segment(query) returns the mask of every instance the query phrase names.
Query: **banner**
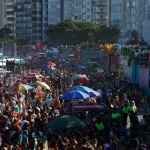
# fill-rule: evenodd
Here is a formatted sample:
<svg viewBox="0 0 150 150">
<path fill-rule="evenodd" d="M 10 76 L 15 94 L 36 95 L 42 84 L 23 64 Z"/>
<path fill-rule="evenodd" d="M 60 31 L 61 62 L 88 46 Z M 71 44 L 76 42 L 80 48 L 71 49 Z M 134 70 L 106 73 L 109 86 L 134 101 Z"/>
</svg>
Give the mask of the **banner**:
<svg viewBox="0 0 150 150">
<path fill-rule="evenodd" d="M 144 88 L 148 87 L 149 77 L 149 68 L 140 68 L 139 82 L 140 86 L 140 87 Z"/>
<path fill-rule="evenodd" d="M 124 77 L 128 78 L 130 81 L 132 73 L 131 71 L 131 67 L 130 66 L 126 66 L 124 69 Z"/>
<path fill-rule="evenodd" d="M 119 57 L 117 56 L 110 56 L 110 71 L 113 72 L 117 72 L 118 70 L 117 66 L 119 65 Z"/>
</svg>

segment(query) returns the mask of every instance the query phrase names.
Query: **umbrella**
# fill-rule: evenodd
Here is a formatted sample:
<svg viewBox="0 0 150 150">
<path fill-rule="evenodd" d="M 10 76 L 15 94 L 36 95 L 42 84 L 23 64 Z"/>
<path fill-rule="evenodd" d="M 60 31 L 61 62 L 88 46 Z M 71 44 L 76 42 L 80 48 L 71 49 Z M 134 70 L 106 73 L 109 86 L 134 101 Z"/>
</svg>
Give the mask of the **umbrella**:
<svg viewBox="0 0 150 150">
<path fill-rule="evenodd" d="M 80 91 L 75 90 L 70 92 L 65 93 L 62 97 L 63 100 L 67 100 L 78 99 L 84 99 L 89 98 L 89 95 L 87 93 Z"/>
<path fill-rule="evenodd" d="M 105 111 L 106 110 L 105 107 L 95 103 L 93 103 L 87 102 L 89 103 L 84 103 L 74 106 L 73 111 L 76 112 L 89 111 Z"/>
<path fill-rule="evenodd" d="M 71 80 L 75 80 L 81 77 L 86 77 L 86 75 L 81 74 L 77 74 L 73 76 L 72 75 Z"/>
<path fill-rule="evenodd" d="M 46 124 L 46 128 L 58 129 L 62 129 L 75 128 L 79 128 L 86 127 L 86 124 L 81 120 L 75 116 L 69 115 L 62 115 L 64 116 L 60 116 L 55 118 L 51 120 Z"/>
<path fill-rule="evenodd" d="M 49 65 L 42 67 L 42 69 L 46 71 L 49 70 L 55 70 L 57 69 L 53 66 L 47 66 Z"/>
<path fill-rule="evenodd" d="M 19 84 L 17 85 L 16 86 L 12 88 L 11 92 L 19 92 L 26 91 L 34 88 L 26 84 Z"/>
<path fill-rule="evenodd" d="M 7 71 L 6 69 L 0 68 L 0 73 L 2 74 L 11 73 L 11 71 Z"/>
<path fill-rule="evenodd" d="M 99 76 L 104 75 L 104 72 L 97 72 L 96 71 L 95 76 Z"/>
<path fill-rule="evenodd" d="M 88 93 L 91 97 L 94 96 L 101 96 L 99 92 L 92 90 L 94 91 L 92 91 Z"/>
<path fill-rule="evenodd" d="M 85 93 L 86 93 L 91 96 L 100 96 L 100 93 L 99 93 L 88 87 L 84 86 L 75 86 L 71 88 L 66 91 L 65 93 L 67 93 L 75 90 L 84 92 Z"/>
<path fill-rule="evenodd" d="M 87 69 L 85 67 L 80 65 L 80 66 L 75 67 L 76 71 L 77 70 Z"/>
<path fill-rule="evenodd" d="M 35 79 L 45 78 L 40 74 L 38 73 L 30 73 L 24 76 L 25 78 L 30 80 Z"/>
<path fill-rule="evenodd" d="M 92 72 L 96 73 L 97 72 L 104 72 L 104 70 L 100 68 L 94 68 L 93 67 Z"/>
<path fill-rule="evenodd" d="M 47 65 L 52 66 L 54 66 L 55 68 L 56 64 L 52 62 L 48 62 Z"/>
<path fill-rule="evenodd" d="M 76 82 L 79 83 L 86 83 L 90 80 L 86 77 L 81 77 L 77 79 Z"/>
<path fill-rule="evenodd" d="M 45 82 L 37 81 L 36 82 L 37 84 L 45 89 L 51 90 L 50 89 L 50 88 Z"/>
</svg>

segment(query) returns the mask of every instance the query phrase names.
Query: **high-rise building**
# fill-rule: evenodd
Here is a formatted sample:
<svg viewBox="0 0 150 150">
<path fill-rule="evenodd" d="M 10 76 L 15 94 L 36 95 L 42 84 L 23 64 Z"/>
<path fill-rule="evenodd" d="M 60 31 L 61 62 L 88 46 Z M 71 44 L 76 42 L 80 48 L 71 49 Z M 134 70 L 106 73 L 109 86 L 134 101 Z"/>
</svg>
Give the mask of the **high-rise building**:
<svg viewBox="0 0 150 150">
<path fill-rule="evenodd" d="M 138 11 L 139 9 L 138 22 L 139 26 L 138 31 L 140 40 L 143 40 L 149 43 L 150 45 L 150 1 L 148 0 L 138 0 L 139 4 Z"/>
<path fill-rule="evenodd" d="M 42 42 L 47 41 L 47 38 L 45 34 L 45 30 L 47 29 L 48 25 L 48 0 L 42 0 L 42 6 L 41 4 L 42 8 L 41 6 L 42 11 L 41 9 L 42 15 L 41 13 L 42 17 L 42 28 L 41 31 L 42 29 L 41 35 L 42 33 L 41 37 L 42 35 Z"/>
<path fill-rule="evenodd" d="M 139 20 L 138 14 L 139 16 L 138 7 L 138 1 L 136 0 L 126 0 L 126 35 L 129 37 L 126 39 L 132 40 L 131 37 L 132 39 L 131 34 L 133 30 L 134 32 L 134 30 L 138 32 L 138 18 Z"/>
<path fill-rule="evenodd" d="M 22 38 L 27 42 L 30 44 L 31 42 L 32 44 L 32 0 L 17 0 L 16 3 L 16 9 L 15 7 L 16 15 L 16 34 L 17 38 Z"/>
<path fill-rule="evenodd" d="M 45 40 L 44 31 L 48 25 L 47 26 L 48 17 L 47 19 L 48 7 L 48 1 L 46 0 L 16 0 L 16 34 L 17 38 L 22 38 L 28 43 L 42 42 Z"/>
<path fill-rule="evenodd" d="M 118 1 L 110 0 L 110 25 L 114 25 L 120 27 L 118 28 L 122 27 L 123 23 L 123 18 L 124 20 L 123 15 L 123 0 Z"/>
<path fill-rule="evenodd" d="M 137 35 L 139 34 L 139 22 L 140 24 L 139 17 L 139 8 L 138 10 L 139 4 L 137 0 L 109 0 L 110 7 L 109 10 L 110 18 L 109 16 L 109 21 L 110 25 L 115 25 L 119 27 L 121 32 L 120 38 L 119 41 L 122 42 L 127 42 L 128 40 L 132 40 L 132 35 L 131 37 L 132 31 L 137 31 L 138 34 Z M 139 39 L 139 36 L 137 36 L 137 39 Z"/>
<path fill-rule="evenodd" d="M 102 0 L 73 0 L 73 4 L 71 5 L 73 5 L 72 20 L 81 22 L 84 21 L 92 22 L 98 24 L 107 24 L 107 0 L 106 1 Z"/>
<path fill-rule="evenodd" d="M 71 19 L 72 4 L 72 0 L 48 0 L 48 24 L 57 24 L 66 19 Z"/>
<path fill-rule="evenodd" d="M 121 33 L 119 38 L 119 42 L 123 42 L 124 36 L 126 35 L 124 35 L 126 31 L 126 0 L 107 0 L 109 1 L 108 3 L 109 7 L 108 5 L 109 8 L 108 11 L 109 16 L 108 20 L 109 18 L 109 25 L 118 27 L 119 28 Z"/>
<path fill-rule="evenodd" d="M 3 28 L 5 26 L 6 22 L 6 9 L 5 0 L 0 0 L 0 28 Z"/>
<path fill-rule="evenodd" d="M 16 2 L 16 0 L 5 0 L 6 2 L 6 27 L 10 28 L 13 32 L 14 37 L 16 34 L 16 12 L 14 10 L 14 6 Z"/>
</svg>

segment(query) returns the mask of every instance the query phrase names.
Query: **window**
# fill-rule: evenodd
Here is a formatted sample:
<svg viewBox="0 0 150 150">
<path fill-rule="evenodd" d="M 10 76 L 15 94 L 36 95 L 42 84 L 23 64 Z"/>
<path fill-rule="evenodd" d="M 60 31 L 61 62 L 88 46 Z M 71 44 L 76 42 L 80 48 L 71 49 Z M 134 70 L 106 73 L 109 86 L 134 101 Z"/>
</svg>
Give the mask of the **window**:
<svg viewBox="0 0 150 150">
<path fill-rule="evenodd" d="M 148 6 L 148 12 L 150 12 L 150 6 Z"/>
<path fill-rule="evenodd" d="M 24 7 L 26 9 L 30 9 L 31 7 L 31 5 L 29 4 L 25 4 Z"/>
<path fill-rule="evenodd" d="M 105 17 L 102 15 L 100 15 L 100 18 L 103 19 Z"/>
<path fill-rule="evenodd" d="M 87 12 L 90 12 L 90 8 L 87 8 Z"/>
<path fill-rule="evenodd" d="M 147 18 L 149 21 L 150 19 L 150 13 L 148 13 Z"/>
<path fill-rule="evenodd" d="M 97 1 L 93 1 L 92 4 L 95 5 L 97 4 Z"/>
<path fill-rule="evenodd" d="M 90 5 L 90 1 L 87 1 L 87 5 Z"/>
<path fill-rule="evenodd" d="M 7 15 L 13 15 L 15 13 L 12 11 L 7 11 Z"/>
<path fill-rule="evenodd" d="M 87 19 L 90 19 L 90 15 L 87 15 Z"/>
<path fill-rule="evenodd" d="M 142 16 L 143 20 L 145 20 L 145 18 L 146 14 L 143 14 L 143 18 Z"/>
<path fill-rule="evenodd" d="M 105 10 L 102 8 L 99 10 L 102 12 Z"/>
<path fill-rule="evenodd" d="M 14 6 L 12 5 L 7 5 L 7 9 L 14 9 Z"/>
<path fill-rule="evenodd" d="M 75 16 L 75 20 L 78 20 L 78 16 Z"/>
</svg>

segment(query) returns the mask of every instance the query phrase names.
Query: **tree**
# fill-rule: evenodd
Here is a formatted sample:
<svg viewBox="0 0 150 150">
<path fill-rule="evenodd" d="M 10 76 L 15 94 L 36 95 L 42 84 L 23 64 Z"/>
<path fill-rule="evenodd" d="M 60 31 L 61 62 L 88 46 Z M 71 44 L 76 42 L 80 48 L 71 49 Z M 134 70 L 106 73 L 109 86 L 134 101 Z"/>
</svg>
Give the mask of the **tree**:
<svg viewBox="0 0 150 150">
<path fill-rule="evenodd" d="M 19 37 L 21 38 L 16 38 L 15 43 L 16 41 L 17 45 L 21 46 L 24 45 L 28 45 L 28 41 L 24 40 L 23 37 Z"/>
<path fill-rule="evenodd" d="M 4 41 L 8 43 L 10 42 L 10 43 L 15 41 L 15 39 L 13 35 L 12 36 L 13 32 L 10 28 L 3 27 L 5 28 L 1 28 L 0 31 L 0 42 L 4 42 Z"/>
<path fill-rule="evenodd" d="M 52 44 L 53 45 L 57 46 L 58 45 L 69 45 L 74 44 L 74 45 L 78 44 L 82 42 L 89 41 L 89 42 L 96 41 L 104 41 L 108 43 L 115 43 L 120 33 L 119 29 L 113 26 L 109 28 L 107 26 L 95 24 L 90 22 L 75 22 L 71 20 L 65 20 L 60 23 L 56 25 L 51 25 L 47 28 L 45 32 L 49 40 Z"/>
</svg>

